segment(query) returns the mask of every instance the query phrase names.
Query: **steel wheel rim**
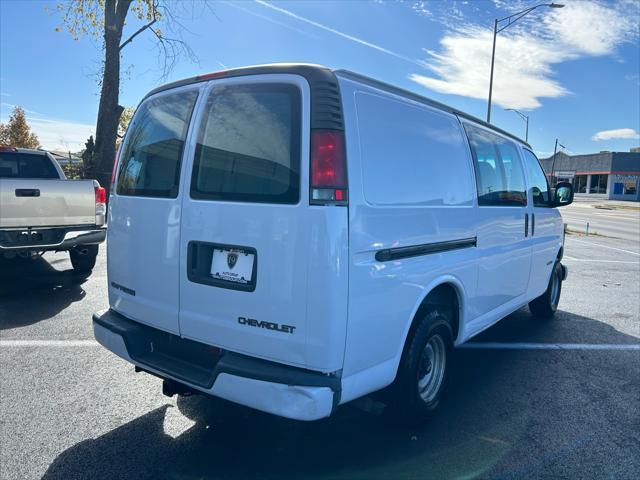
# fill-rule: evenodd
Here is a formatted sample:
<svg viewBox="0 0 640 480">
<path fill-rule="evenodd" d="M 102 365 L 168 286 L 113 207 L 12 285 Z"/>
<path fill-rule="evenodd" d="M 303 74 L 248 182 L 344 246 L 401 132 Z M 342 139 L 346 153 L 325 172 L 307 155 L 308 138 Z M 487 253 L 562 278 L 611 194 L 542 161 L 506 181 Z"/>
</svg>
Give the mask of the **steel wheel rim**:
<svg viewBox="0 0 640 480">
<path fill-rule="evenodd" d="M 429 403 L 434 400 L 441 388 L 443 382 L 446 367 L 447 355 L 445 343 L 440 335 L 435 334 L 428 341 L 422 353 L 418 370 L 418 391 L 420 396 L 424 402 Z"/>
<path fill-rule="evenodd" d="M 559 275 L 557 271 L 555 271 L 552 277 L 551 292 L 550 299 L 551 297 L 551 305 L 554 307 L 558 305 L 560 286 Z"/>
</svg>

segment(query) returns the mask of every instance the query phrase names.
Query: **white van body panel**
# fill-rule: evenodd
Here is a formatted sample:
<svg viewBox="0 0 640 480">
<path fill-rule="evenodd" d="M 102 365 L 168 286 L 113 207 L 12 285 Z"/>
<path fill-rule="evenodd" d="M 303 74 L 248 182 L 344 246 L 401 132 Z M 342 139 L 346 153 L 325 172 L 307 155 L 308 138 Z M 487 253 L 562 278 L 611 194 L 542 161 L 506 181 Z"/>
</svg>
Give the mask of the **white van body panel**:
<svg viewBox="0 0 640 480">
<path fill-rule="evenodd" d="M 557 208 L 535 206 L 531 188 L 532 180 L 529 169 L 525 168 L 528 185 L 528 203 L 532 217 L 531 254 L 531 269 L 527 298 L 536 298 L 546 290 L 554 263 L 563 244 L 563 219 Z M 525 156 L 527 152 L 533 155 L 532 151 L 520 145 L 521 158 L 526 162 Z M 539 168 L 539 164 L 532 167 Z"/>
<path fill-rule="evenodd" d="M 179 280 L 180 260 L 179 253 L 180 227 L 182 220 L 181 189 L 175 198 L 165 198 L 121 195 L 111 192 L 108 213 L 107 245 L 109 289 L 109 302 L 112 308 L 134 320 L 179 335 Z M 198 84 L 161 92 L 148 98 L 139 106 L 123 141 L 123 146 L 128 141 L 142 107 L 155 99 L 187 92 L 200 92 L 202 85 Z M 185 148 L 182 155 L 180 174 L 182 179 L 187 175 L 185 158 L 189 149 Z M 194 126 L 192 121 L 187 134 L 188 139 Z M 125 154 L 121 148 L 120 156 Z"/>
<path fill-rule="evenodd" d="M 211 344 L 225 349 L 291 365 L 329 372 L 338 370 L 342 367 L 346 318 L 348 266 L 347 208 L 311 208 L 308 203 L 309 179 L 310 103 L 309 86 L 305 79 L 296 75 L 259 75 L 209 81 L 201 96 L 201 106 L 192 122 L 195 126 L 202 123 L 204 102 L 215 88 L 236 85 L 287 84 L 296 86 L 301 94 L 300 198 L 295 206 L 265 203 L 199 200 L 189 196 L 191 174 L 182 175 L 182 217 L 180 241 L 180 331 L 183 337 Z M 256 288 L 253 292 L 231 290 L 193 282 L 187 276 L 188 246 L 191 241 L 248 246 L 256 249 L 258 258 Z M 239 324 L 238 316 L 295 327 L 292 334 Z M 191 138 L 186 166 L 188 173 L 193 169 L 195 138 Z"/>
<path fill-rule="evenodd" d="M 469 248 L 387 262 L 376 261 L 375 253 L 382 249 L 476 237 L 476 223 L 472 168 L 460 123 L 455 116 L 338 76 L 342 93 L 345 130 L 352 132 L 347 141 L 347 156 L 349 160 L 350 206 L 350 250 L 349 317 L 343 379 L 376 367 L 385 371 L 384 376 L 362 373 L 361 381 L 352 380 L 356 392 L 385 387 L 393 380 L 411 321 L 421 302 L 433 287 L 448 280 L 460 287 L 469 298 L 473 298 L 477 280 L 476 249 Z M 405 176 L 415 175 L 415 167 L 406 169 L 411 163 L 423 160 L 437 162 L 439 154 L 450 154 L 457 151 L 459 157 L 453 160 L 463 166 L 456 179 L 457 192 L 448 192 L 451 197 L 432 201 L 440 205 L 418 204 L 416 200 L 392 193 L 405 187 L 390 177 L 386 189 L 382 183 L 394 172 L 385 170 L 376 177 L 371 169 L 386 158 L 391 165 L 405 170 Z M 383 189 L 387 199 L 398 197 L 403 204 L 383 203 L 385 197 L 376 200 L 376 189 Z M 465 301 L 460 315 L 463 322 L 471 314 Z M 434 157 L 422 157 L 415 152 L 426 152 L 431 147 Z M 345 390 L 342 398 L 350 398 L 354 395 Z M 439 168 L 432 165 L 429 169 L 438 173 Z M 462 205 L 442 205 L 459 201 Z M 375 383 L 367 386 L 367 376 Z"/>
</svg>

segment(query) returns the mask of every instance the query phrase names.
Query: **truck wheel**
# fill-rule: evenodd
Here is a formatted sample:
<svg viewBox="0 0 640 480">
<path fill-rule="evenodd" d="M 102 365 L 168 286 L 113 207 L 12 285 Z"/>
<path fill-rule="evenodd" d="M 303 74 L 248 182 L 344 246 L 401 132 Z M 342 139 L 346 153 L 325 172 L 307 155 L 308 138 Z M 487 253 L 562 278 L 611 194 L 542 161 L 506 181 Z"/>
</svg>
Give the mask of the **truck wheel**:
<svg viewBox="0 0 640 480">
<path fill-rule="evenodd" d="M 562 266 L 558 260 L 554 265 L 547 289 L 542 295 L 529 303 L 529 308 L 532 314 L 536 317 L 547 319 L 553 317 L 557 309 L 561 293 L 563 273 L 562 270 Z"/>
<path fill-rule="evenodd" d="M 404 351 L 397 375 L 394 396 L 395 410 L 405 420 L 412 422 L 424 420 L 437 408 L 443 396 L 449 381 L 453 360 L 453 336 L 451 326 L 447 318 L 446 310 L 441 307 L 434 306 L 420 321 Z"/>
<path fill-rule="evenodd" d="M 99 247 L 98 243 L 90 245 L 82 245 L 69 250 L 70 258 L 73 268 L 76 273 L 90 273 L 95 265 Z"/>
</svg>

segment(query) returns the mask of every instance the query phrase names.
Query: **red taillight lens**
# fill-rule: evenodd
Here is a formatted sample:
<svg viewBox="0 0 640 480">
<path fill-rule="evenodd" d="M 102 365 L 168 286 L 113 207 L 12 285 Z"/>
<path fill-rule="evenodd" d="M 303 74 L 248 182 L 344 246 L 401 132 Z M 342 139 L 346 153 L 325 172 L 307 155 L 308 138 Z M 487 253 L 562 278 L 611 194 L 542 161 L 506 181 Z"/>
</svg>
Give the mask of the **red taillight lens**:
<svg viewBox="0 0 640 480">
<path fill-rule="evenodd" d="M 94 187 L 95 197 L 95 203 L 98 204 L 105 204 L 106 202 L 106 192 L 105 188 L 99 186 L 95 186 L 97 187 Z"/>
<path fill-rule="evenodd" d="M 346 163 L 344 132 L 336 130 L 311 130 L 311 197 L 310 201 L 314 204 L 324 204 L 331 203 L 346 204 L 347 200 L 348 185 Z"/>
</svg>

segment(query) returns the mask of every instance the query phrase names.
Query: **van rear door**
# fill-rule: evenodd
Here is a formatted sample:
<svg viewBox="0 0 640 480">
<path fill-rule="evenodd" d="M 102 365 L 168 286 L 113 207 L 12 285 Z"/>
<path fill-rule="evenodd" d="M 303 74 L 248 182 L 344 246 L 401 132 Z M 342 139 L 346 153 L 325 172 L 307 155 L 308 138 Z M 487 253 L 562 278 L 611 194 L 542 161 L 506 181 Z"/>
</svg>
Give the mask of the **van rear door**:
<svg viewBox="0 0 640 480">
<path fill-rule="evenodd" d="M 110 306 L 127 317 L 166 331 L 179 333 L 179 283 L 178 279 L 181 202 L 179 187 L 188 128 L 198 95 L 198 85 L 171 90 L 151 96 L 139 106 L 128 130 L 120 156 L 116 187 L 110 198 L 107 245 Z"/>
<path fill-rule="evenodd" d="M 301 77 L 289 74 L 265 74 L 215 80 L 209 83 L 200 109 L 190 179 L 185 179 L 181 225 L 180 326 L 182 336 L 238 352 L 294 365 L 306 366 L 305 355 L 309 251 L 312 234 L 308 200 L 308 160 L 310 111 L 309 84 Z"/>
</svg>

